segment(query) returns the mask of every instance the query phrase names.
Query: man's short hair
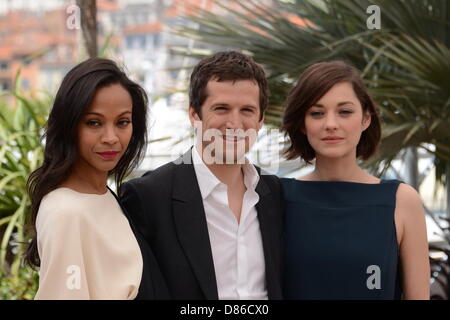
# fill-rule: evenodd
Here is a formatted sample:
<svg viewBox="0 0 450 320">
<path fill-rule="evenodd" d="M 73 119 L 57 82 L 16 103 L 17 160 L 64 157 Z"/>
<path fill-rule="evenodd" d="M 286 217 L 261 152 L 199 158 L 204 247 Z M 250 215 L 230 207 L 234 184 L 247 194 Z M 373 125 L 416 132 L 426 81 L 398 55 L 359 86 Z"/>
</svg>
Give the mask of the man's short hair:
<svg viewBox="0 0 450 320">
<path fill-rule="evenodd" d="M 189 103 L 194 109 L 201 119 L 201 107 L 208 96 L 207 85 L 210 80 L 223 81 L 252 80 L 258 84 L 259 92 L 260 121 L 262 119 L 265 111 L 267 109 L 269 92 L 267 79 L 263 68 L 253 60 L 253 58 L 236 51 L 225 51 L 217 53 L 210 57 L 201 60 L 194 68 L 190 78 L 189 95 Z"/>
</svg>

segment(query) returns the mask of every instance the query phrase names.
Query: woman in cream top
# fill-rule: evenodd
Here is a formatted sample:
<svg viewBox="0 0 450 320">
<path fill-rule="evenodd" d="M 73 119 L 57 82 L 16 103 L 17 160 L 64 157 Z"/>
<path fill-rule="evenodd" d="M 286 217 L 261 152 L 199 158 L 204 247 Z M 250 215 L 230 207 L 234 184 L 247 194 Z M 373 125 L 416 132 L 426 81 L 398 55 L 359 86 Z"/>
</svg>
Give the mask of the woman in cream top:
<svg viewBox="0 0 450 320">
<path fill-rule="evenodd" d="M 68 188 L 58 188 L 45 196 L 41 202 L 36 223 L 38 243 L 38 250 L 42 261 L 39 274 L 40 278 L 40 284 L 35 299 L 52 299 L 56 296 L 61 299 L 134 299 L 138 291 L 143 269 L 141 252 L 139 246 L 127 220 L 115 198 L 109 190 L 103 195 L 79 193 Z"/>
<path fill-rule="evenodd" d="M 170 295 L 152 250 L 120 204 L 118 198 L 107 186 L 109 178 L 113 178 L 119 192 L 123 180 L 132 169 L 136 168 L 144 155 L 147 142 L 147 97 L 144 89 L 127 77 L 114 61 L 101 58 L 91 58 L 77 65 L 66 74 L 56 95 L 47 123 L 43 162 L 30 176 L 27 183 L 31 201 L 31 225 L 35 233 L 29 244 L 24 260 L 32 267 L 39 268 L 39 287 L 35 299 L 169 299 Z"/>
</svg>

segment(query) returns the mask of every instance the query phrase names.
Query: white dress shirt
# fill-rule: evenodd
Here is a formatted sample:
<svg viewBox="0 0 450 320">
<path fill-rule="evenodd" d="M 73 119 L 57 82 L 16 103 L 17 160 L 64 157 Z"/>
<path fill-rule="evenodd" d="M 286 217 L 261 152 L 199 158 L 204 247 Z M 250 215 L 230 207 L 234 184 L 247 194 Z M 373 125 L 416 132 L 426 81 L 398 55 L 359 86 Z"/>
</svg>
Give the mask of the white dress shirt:
<svg viewBox="0 0 450 320">
<path fill-rule="evenodd" d="M 219 299 L 224 300 L 232 299 L 241 300 L 255 300 L 268 298 L 265 277 L 265 262 L 261 234 L 255 206 L 259 200 L 259 196 L 255 190 L 259 180 L 259 176 L 254 166 L 250 163 L 242 164 L 246 189 L 243 199 L 240 222 L 239 224 L 229 205 L 228 200 L 227 185 L 221 182 L 204 163 L 196 147 L 192 148 L 193 163 L 203 201 L 212 252 Z"/>
</svg>

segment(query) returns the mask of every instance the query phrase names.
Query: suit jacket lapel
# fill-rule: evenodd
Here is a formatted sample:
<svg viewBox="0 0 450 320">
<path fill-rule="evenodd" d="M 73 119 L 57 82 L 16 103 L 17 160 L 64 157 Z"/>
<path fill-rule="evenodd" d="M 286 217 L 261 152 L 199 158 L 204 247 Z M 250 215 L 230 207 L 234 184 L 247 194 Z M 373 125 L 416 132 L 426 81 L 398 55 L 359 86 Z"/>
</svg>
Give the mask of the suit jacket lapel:
<svg viewBox="0 0 450 320">
<path fill-rule="evenodd" d="M 256 190 L 260 198 L 256 206 L 257 213 L 260 226 L 262 240 L 265 260 L 265 268 L 267 285 L 268 297 L 270 299 L 279 299 L 281 296 L 281 290 L 278 272 L 274 260 L 276 257 L 274 250 L 279 250 L 276 245 L 280 242 L 276 238 L 276 230 L 275 230 L 277 223 L 275 214 L 278 212 L 272 199 L 270 189 L 264 181 L 265 180 L 260 179 L 258 184 Z"/>
<path fill-rule="evenodd" d="M 218 299 L 218 293 L 215 275 L 214 266 L 203 202 L 191 158 L 191 151 L 188 151 L 182 158 L 188 160 L 187 164 L 177 164 L 174 176 L 172 200 L 173 198 L 173 214 L 177 232 L 180 240 L 181 245 L 186 255 L 196 277 L 205 295 L 206 299 Z"/>
</svg>

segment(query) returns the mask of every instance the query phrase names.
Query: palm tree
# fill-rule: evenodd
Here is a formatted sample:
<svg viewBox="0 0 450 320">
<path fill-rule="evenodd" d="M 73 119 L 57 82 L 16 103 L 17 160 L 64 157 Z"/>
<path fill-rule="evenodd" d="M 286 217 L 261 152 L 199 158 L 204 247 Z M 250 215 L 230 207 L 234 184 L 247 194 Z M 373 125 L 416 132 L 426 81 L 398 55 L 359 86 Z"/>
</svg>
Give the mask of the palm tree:
<svg viewBox="0 0 450 320">
<path fill-rule="evenodd" d="M 266 117 L 268 123 L 276 126 L 280 124 L 283 111 L 282 101 L 295 80 L 308 65 L 321 60 L 344 59 L 349 61 L 361 70 L 368 86 L 379 106 L 384 125 L 382 146 L 378 155 L 363 165 L 374 169 L 377 174 L 383 174 L 390 166 L 392 161 L 408 148 L 422 148 L 434 155 L 437 181 L 449 186 L 450 172 L 450 67 L 450 7 L 447 0 L 298 0 L 293 3 L 277 0 L 269 7 L 252 0 L 241 2 L 241 10 L 234 10 L 218 1 L 217 5 L 222 7 L 226 15 L 219 16 L 204 10 L 199 10 L 187 18 L 197 23 L 201 28 L 178 27 L 174 32 L 204 42 L 227 48 L 244 49 L 252 54 L 257 61 L 263 64 L 268 72 L 272 95 L 271 104 Z M 366 9 L 371 5 L 377 5 L 381 11 L 381 30 L 368 30 L 367 23 L 369 16 Z M 191 56 L 202 56 L 194 52 Z"/>
<path fill-rule="evenodd" d="M 288 91 L 301 72 L 312 63 L 323 60 L 342 59 L 349 61 L 363 72 L 364 79 L 379 108 L 383 123 L 382 144 L 377 156 L 362 164 L 373 170 L 375 174 L 382 175 L 390 167 L 394 159 L 403 157 L 407 154 L 417 155 L 417 149 L 423 149 L 433 155 L 437 182 L 447 187 L 447 213 L 450 218 L 450 2 L 445 0 L 273 0 L 273 6 L 267 6 L 256 0 L 228 0 L 242 3 L 239 11 L 218 0 L 214 0 L 227 14 L 219 16 L 203 9 L 186 18 L 198 24 L 199 28 L 177 27 L 175 32 L 198 41 L 228 49 L 243 49 L 253 55 L 256 61 L 264 65 L 269 75 L 269 83 L 272 94 L 266 121 L 269 125 L 279 126 L 282 118 L 284 100 Z M 434 278 L 437 271 L 447 282 L 442 284 L 449 299 L 450 295 L 450 277 L 448 261 L 436 263 L 430 256 Z M 367 21 L 370 15 L 366 9 L 375 4 L 381 11 L 381 30 L 368 30 Z M 442 251 L 449 257 L 448 248 L 430 246 L 430 250 Z M 179 52 L 196 57 L 202 57 L 202 51 Z M 417 164 L 410 168 L 417 172 Z"/>
</svg>

